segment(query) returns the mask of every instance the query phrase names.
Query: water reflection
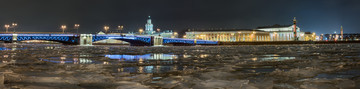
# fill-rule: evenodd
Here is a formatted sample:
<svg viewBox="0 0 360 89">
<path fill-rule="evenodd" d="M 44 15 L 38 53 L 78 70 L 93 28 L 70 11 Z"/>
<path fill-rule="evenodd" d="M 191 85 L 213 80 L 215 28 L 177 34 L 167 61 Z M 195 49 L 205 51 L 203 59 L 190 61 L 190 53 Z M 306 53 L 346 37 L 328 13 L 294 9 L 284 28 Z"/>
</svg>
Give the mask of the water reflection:
<svg viewBox="0 0 360 89">
<path fill-rule="evenodd" d="M 119 61 L 106 60 L 100 61 L 96 59 L 104 59 L 104 57 L 106 58 L 115 59 L 126 62 L 137 62 L 140 64 L 144 63 L 146 60 L 146 62 L 151 61 L 161 61 L 161 63 L 172 63 L 172 59 L 177 59 L 178 57 L 177 55 L 167 54 L 154 54 L 136 55 L 125 55 L 127 54 L 121 55 L 106 55 L 102 57 L 101 56 L 97 57 L 94 56 L 89 54 L 90 55 L 86 55 L 83 54 L 79 55 L 63 55 L 60 57 L 56 57 L 42 58 L 39 60 L 43 61 L 55 63 L 67 64 L 71 63 L 69 64 L 117 64 Z"/>
<path fill-rule="evenodd" d="M 350 69 L 352 70 L 341 71 L 333 73 L 325 73 L 319 74 L 314 78 L 320 78 L 333 79 L 340 78 L 344 79 L 344 78 L 346 79 L 353 78 L 357 76 L 360 76 L 360 70 L 358 69 Z"/>
<path fill-rule="evenodd" d="M 144 66 L 128 67 L 122 67 L 117 69 L 116 72 L 122 72 L 137 73 L 163 73 L 172 71 L 176 71 L 191 70 L 196 70 L 197 68 L 193 66 L 184 66 L 170 65 L 172 66 L 164 65 L 157 65 L 155 66 Z"/>
<path fill-rule="evenodd" d="M 11 51 L 19 50 L 23 50 L 28 48 L 24 47 L 20 46 L 21 47 L 16 46 L 12 46 L 10 47 L 0 47 L 0 51 L 4 51 L 13 50 Z"/>
<path fill-rule="evenodd" d="M 104 56 L 111 59 L 115 59 L 127 61 L 137 61 L 152 60 L 166 60 L 177 59 L 178 57 L 177 55 L 167 54 L 146 54 L 144 55 L 106 55 Z"/>
<path fill-rule="evenodd" d="M 97 64 L 99 63 L 90 59 L 84 58 L 78 58 L 62 57 L 49 57 L 51 58 L 43 59 L 39 59 L 42 61 L 50 62 L 54 63 L 67 64 Z"/>
<path fill-rule="evenodd" d="M 0 51 L 8 50 L 12 50 L 10 48 L 0 47 Z"/>
<path fill-rule="evenodd" d="M 297 57 L 289 57 L 283 56 L 276 54 L 273 54 L 269 55 L 263 55 L 263 57 L 261 58 L 255 58 L 256 60 L 265 61 L 277 61 L 292 60 L 296 58 Z"/>
</svg>

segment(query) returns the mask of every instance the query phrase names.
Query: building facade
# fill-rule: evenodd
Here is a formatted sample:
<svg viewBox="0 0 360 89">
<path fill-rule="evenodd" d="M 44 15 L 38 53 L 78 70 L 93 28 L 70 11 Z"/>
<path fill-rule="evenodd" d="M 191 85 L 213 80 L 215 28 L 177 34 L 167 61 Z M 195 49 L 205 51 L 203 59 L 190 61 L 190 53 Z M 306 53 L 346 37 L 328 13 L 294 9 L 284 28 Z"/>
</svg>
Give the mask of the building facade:
<svg viewBox="0 0 360 89">
<path fill-rule="evenodd" d="M 252 29 L 244 30 L 240 29 L 236 30 L 220 30 L 216 31 L 212 30 L 202 31 L 188 31 L 184 37 L 184 38 L 191 39 L 195 39 L 210 40 L 214 41 L 231 42 L 242 42 L 261 41 L 293 41 L 295 40 L 294 31 L 293 31 L 295 26 L 293 25 L 288 25 L 284 26 L 278 25 L 275 25 L 271 26 L 259 27 L 253 30 Z M 296 26 L 296 36 L 299 41 L 306 41 L 315 40 L 316 36 L 315 33 L 309 33 L 301 32 L 299 27 Z"/>
<path fill-rule="evenodd" d="M 195 39 L 210 40 L 214 41 L 231 42 L 242 42 L 259 41 L 270 41 L 270 36 L 268 32 L 261 31 L 255 30 L 230 30 L 226 31 L 222 30 L 223 31 L 194 31 L 186 32 L 186 38 L 189 39 Z"/>
<path fill-rule="evenodd" d="M 146 25 L 145 23 L 145 33 L 149 35 L 152 35 L 154 33 L 153 29 L 153 25 L 150 17 L 149 15 L 148 18 Z"/>
<path fill-rule="evenodd" d="M 293 31 L 295 26 L 293 25 L 276 25 L 278 24 L 271 26 L 258 27 L 257 30 L 269 32 L 269 33 L 271 40 L 269 41 L 293 41 L 295 40 L 294 31 Z M 301 32 L 299 27 L 297 25 L 296 27 L 296 37 L 297 37 L 299 41 L 305 41 L 304 35 L 305 37 L 305 32 Z"/>
<path fill-rule="evenodd" d="M 319 40 L 324 41 L 359 41 L 360 37 L 360 33 L 353 33 L 351 34 L 345 33 L 341 34 L 329 34 L 321 35 Z M 341 39 L 341 35 L 343 35 L 343 39 Z"/>
</svg>

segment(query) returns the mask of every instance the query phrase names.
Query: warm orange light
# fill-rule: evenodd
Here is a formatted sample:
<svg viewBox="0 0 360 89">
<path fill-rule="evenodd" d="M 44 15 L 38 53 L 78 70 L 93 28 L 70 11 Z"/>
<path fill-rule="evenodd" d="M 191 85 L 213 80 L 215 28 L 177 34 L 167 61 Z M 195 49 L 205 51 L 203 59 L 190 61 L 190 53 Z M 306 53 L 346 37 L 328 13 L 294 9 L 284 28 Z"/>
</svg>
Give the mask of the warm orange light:
<svg viewBox="0 0 360 89">
<path fill-rule="evenodd" d="M 140 35 L 143 31 L 143 29 L 139 29 Z"/>
<path fill-rule="evenodd" d="M 109 26 L 104 26 L 104 30 L 107 31 L 109 30 Z"/>
<path fill-rule="evenodd" d="M 9 28 L 11 26 L 7 24 L 6 23 L 5 28 Z"/>
<path fill-rule="evenodd" d="M 61 27 L 62 29 L 66 29 L 68 27 L 66 25 L 62 25 Z"/>
<path fill-rule="evenodd" d="M 76 27 L 74 28 L 77 28 L 81 25 L 78 24 L 73 25 Z"/>
</svg>

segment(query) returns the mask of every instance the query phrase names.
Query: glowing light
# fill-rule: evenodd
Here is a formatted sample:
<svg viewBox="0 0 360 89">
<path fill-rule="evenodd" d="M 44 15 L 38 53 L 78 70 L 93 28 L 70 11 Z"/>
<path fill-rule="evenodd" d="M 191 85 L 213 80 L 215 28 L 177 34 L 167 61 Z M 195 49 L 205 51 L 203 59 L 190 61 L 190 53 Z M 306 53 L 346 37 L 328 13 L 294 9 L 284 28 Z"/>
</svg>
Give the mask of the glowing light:
<svg viewBox="0 0 360 89">
<path fill-rule="evenodd" d="M 61 28 L 63 32 L 64 34 L 67 27 L 66 25 L 61 25 Z"/>
<path fill-rule="evenodd" d="M 258 58 L 253 58 L 250 60 L 256 61 L 257 59 Z"/>
<path fill-rule="evenodd" d="M 104 26 L 105 33 L 108 33 L 106 32 L 110 29 L 109 26 Z"/>
<path fill-rule="evenodd" d="M 76 27 L 74 28 L 77 28 L 81 25 L 78 24 L 73 25 Z"/>
<path fill-rule="evenodd" d="M 139 33 L 142 34 L 143 30 L 144 29 L 139 29 Z"/>
</svg>

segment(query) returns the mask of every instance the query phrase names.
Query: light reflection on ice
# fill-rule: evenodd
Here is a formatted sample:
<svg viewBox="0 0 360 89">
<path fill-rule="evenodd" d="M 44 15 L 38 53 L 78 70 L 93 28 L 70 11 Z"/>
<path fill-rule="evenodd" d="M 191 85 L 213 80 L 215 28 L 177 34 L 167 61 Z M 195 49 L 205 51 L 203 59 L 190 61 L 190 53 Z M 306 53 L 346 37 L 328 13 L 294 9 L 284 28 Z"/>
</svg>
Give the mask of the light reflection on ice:
<svg viewBox="0 0 360 89">
<path fill-rule="evenodd" d="M 48 59 L 42 58 L 39 60 L 49 62 L 55 63 L 66 64 L 92 64 L 97 63 L 97 62 L 90 59 L 82 58 L 74 58 L 58 57 L 53 57 L 49 58 L 46 58 Z"/>
<path fill-rule="evenodd" d="M 95 61 L 93 57 L 95 56 L 87 55 L 62 55 L 61 57 L 57 57 L 41 58 L 40 60 L 54 63 L 58 63 L 65 64 L 65 63 L 69 64 L 115 64 L 119 61 L 107 61 L 105 60 L 101 62 L 102 61 Z M 140 64 L 144 63 L 146 61 L 153 61 L 158 60 L 166 62 L 167 61 L 172 62 L 172 59 L 177 59 L 178 57 L 177 55 L 167 54 L 154 54 L 136 55 L 129 55 L 123 54 L 125 55 L 107 55 L 103 56 L 106 58 L 115 59 L 126 62 L 137 62 Z M 94 57 L 97 59 L 100 59 L 104 57 Z"/>
<path fill-rule="evenodd" d="M 261 61 L 277 61 L 292 60 L 297 58 L 295 57 L 291 57 L 283 56 L 276 54 L 273 54 L 269 55 L 263 55 L 264 57 L 258 59 Z"/>
<path fill-rule="evenodd" d="M 132 47 L 106 46 L 78 47 L 80 46 L 61 46 L 36 45 L 26 46 L 30 49 L 22 50 L 17 50 L 26 47 L 6 45 L 2 48 L 9 48 L 16 47 L 17 51 L 8 51 L 0 53 L 0 58 L 3 64 L 11 63 L 10 59 L 14 59 L 18 62 L 23 62 L 14 65 L 2 67 L 4 69 L 10 68 L 15 73 L 22 74 L 26 77 L 34 77 L 27 75 L 21 71 L 31 72 L 36 71 L 40 73 L 48 73 L 48 75 L 55 76 L 54 74 L 61 74 L 59 78 L 76 85 L 80 85 L 89 84 L 86 82 L 77 82 L 80 80 L 88 81 L 90 80 L 100 84 L 124 81 L 141 82 L 141 84 L 155 88 L 177 88 L 181 89 L 192 88 L 196 89 L 213 88 L 230 88 L 234 85 L 241 85 L 253 87 L 260 89 L 283 89 L 283 87 L 292 87 L 297 88 L 301 86 L 308 88 L 312 88 L 306 84 L 311 82 L 307 81 L 298 82 L 295 80 L 308 79 L 326 79 L 334 81 L 338 79 L 350 79 L 355 82 L 359 81 L 360 71 L 353 71 L 354 68 L 358 68 L 359 62 L 358 57 L 359 49 L 344 48 L 335 46 L 320 45 L 310 46 L 306 45 L 274 46 L 258 46 L 200 47 L 169 47 L 163 48 L 159 47 Z M 34 60 L 40 60 L 44 62 L 33 64 Z M 17 84 L 12 80 L 8 80 L 10 84 Z M 33 75 L 36 77 L 45 77 L 41 75 Z M 147 79 L 157 80 L 155 81 L 148 81 Z M 95 81 L 99 79 L 107 81 Z M 22 80 L 21 82 L 30 82 Z M 62 65 L 54 65 L 55 63 Z M 237 89 L 239 86 L 233 88 Z M 215 86 L 217 84 L 221 85 Z"/>
<path fill-rule="evenodd" d="M 0 51 L 8 50 L 12 50 L 10 48 L 0 47 Z"/>
<path fill-rule="evenodd" d="M 166 60 L 173 59 L 177 59 L 178 56 L 177 55 L 165 54 L 153 54 L 137 55 L 127 55 L 123 54 L 125 55 L 105 55 L 105 57 L 112 59 L 116 59 L 128 61 L 133 61 L 134 59 L 139 60 Z"/>
<path fill-rule="evenodd" d="M 169 66 L 165 65 L 155 65 L 153 66 L 142 66 L 126 67 L 122 67 L 117 69 L 116 72 L 122 72 L 137 73 L 164 73 L 172 71 L 181 71 L 185 69 L 196 69 L 195 67 L 189 66 L 191 67 L 187 66 L 175 66 L 167 65 Z"/>
</svg>

